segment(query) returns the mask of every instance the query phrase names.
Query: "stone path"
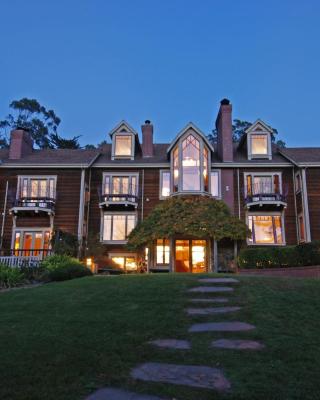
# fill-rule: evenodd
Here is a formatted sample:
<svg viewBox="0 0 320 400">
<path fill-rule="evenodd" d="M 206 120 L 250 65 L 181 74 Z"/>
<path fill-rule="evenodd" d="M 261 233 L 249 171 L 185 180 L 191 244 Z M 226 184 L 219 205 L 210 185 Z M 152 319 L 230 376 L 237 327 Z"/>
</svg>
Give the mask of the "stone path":
<svg viewBox="0 0 320 400">
<path fill-rule="evenodd" d="M 265 347 L 262 343 L 255 341 L 251 340 L 231 339 L 218 339 L 220 340 L 216 340 L 211 343 L 211 347 L 228 349 L 247 350 L 259 350 Z"/>
<path fill-rule="evenodd" d="M 214 322 L 200 323 L 192 325 L 189 329 L 189 332 L 208 332 L 212 331 L 219 332 L 227 332 L 246 331 L 250 330 L 255 329 L 255 326 L 244 322 L 234 321 L 236 322 Z"/>
<path fill-rule="evenodd" d="M 224 303 L 229 302 L 229 299 L 220 297 L 215 297 L 217 298 L 210 298 L 212 299 L 204 298 L 193 298 L 188 300 L 188 301 L 196 303 Z"/>
<path fill-rule="evenodd" d="M 185 350 L 189 350 L 191 347 L 190 343 L 186 340 L 168 339 L 156 339 L 158 340 L 153 340 L 148 342 L 148 343 L 159 347 L 162 348 L 178 349 Z"/>
<path fill-rule="evenodd" d="M 234 291 L 234 289 L 230 287 L 218 286 L 200 286 L 198 287 L 197 287 L 189 289 L 189 292 L 193 292 L 208 293 L 215 293 L 226 292 L 230 292 Z"/>
<path fill-rule="evenodd" d="M 141 365 L 133 369 L 130 375 L 135 379 L 146 381 L 160 382 L 181 385 L 190 386 L 199 388 L 214 389 L 221 391 L 229 390 L 231 386 L 220 369 L 204 366 L 182 365 L 149 362 Z"/>
<path fill-rule="evenodd" d="M 228 306 L 224 307 L 219 307 L 199 308 L 190 308 L 186 309 L 186 312 L 190 315 L 209 315 L 223 313 L 228 313 L 237 311 L 241 309 L 241 307 L 237 306 Z"/>
<path fill-rule="evenodd" d="M 239 283 L 239 280 L 232 278 L 201 278 L 197 280 L 199 281 L 197 282 L 204 283 Z"/>
<path fill-rule="evenodd" d="M 164 399 L 156 396 L 139 394 L 131 392 L 126 391 L 121 389 L 111 388 L 104 388 L 98 390 L 85 399 L 88 400 L 166 400 Z"/>
</svg>

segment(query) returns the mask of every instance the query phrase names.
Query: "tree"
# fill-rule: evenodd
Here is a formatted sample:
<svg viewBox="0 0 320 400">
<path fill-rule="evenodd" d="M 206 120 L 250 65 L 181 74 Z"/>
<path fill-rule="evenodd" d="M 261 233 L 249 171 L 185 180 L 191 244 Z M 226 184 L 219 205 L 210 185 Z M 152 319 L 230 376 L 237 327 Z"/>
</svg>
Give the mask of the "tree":
<svg viewBox="0 0 320 400">
<path fill-rule="evenodd" d="M 12 101 L 9 106 L 12 110 L 12 113 L 9 113 L 5 119 L 0 121 L 0 147 L 5 148 L 9 146 L 9 132 L 13 129 L 21 128 L 29 131 L 37 147 L 41 149 L 50 148 L 79 148 L 80 146 L 78 142 L 79 136 L 77 136 L 71 139 L 64 139 L 58 135 L 57 129 L 61 121 L 60 119 L 53 110 L 48 110 L 35 99 L 22 98 L 22 99 Z"/>
<path fill-rule="evenodd" d="M 253 123 L 243 120 L 235 119 L 234 118 L 232 127 L 233 137 L 233 141 L 236 143 L 240 142 L 241 139 L 245 133 L 245 132 L 252 124 Z M 278 147 L 284 148 L 286 145 L 284 141 L 280 140 L 276 140 L 276 136 L 278 133 L 277 129 L 270 127 L 272 130 L 272 142 L 277 144 Z M 212 133 L 208 135 L 208 138 L 211 143 L 216 143 L 217 141 L 217 129 L 215 128 L 212 132 Z"/>
<path fill-rule="evenodd" d="M 178 235 L 188 235 L 199 238 L 209 238 L 217 240 L 228 238 L 235 240 L 243 240 L 249 236 L 250 232 L 246 224 L 231 214 L 227 206 L 223 201 L 201 196 L 197 197 L 173 197 L 168 199 L 157 205 L 145 219 L 139 223 L 129 235 L 127 245 L 129 249 L 136 250 L 160 238 L 169 238 Z"/>
</svg>

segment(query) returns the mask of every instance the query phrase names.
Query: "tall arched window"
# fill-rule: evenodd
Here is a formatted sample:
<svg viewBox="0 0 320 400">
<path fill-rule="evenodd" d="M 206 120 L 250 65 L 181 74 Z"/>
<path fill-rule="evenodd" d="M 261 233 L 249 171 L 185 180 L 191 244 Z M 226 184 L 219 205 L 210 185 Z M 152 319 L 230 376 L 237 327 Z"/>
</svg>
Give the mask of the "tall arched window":
<svg viewBox="0 0 320 400">
<path fill-rule="evenodd" d="M 182 145 L 182 191 L 201 191 L 200 172 L 200 144 L 198 140 L 191 134 L 183 140 Z"/>
</svg>

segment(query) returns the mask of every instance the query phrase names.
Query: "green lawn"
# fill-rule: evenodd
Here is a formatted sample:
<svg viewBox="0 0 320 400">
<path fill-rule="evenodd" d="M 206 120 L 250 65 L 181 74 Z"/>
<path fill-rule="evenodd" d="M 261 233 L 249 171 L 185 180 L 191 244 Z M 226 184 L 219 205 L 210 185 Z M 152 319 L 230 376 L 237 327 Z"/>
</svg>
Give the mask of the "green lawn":
<svg viewBox="0 0 320 400">
<path fill-rule="evenodd" d="M 1 337 L 0 344 L 0 400 L 80 400 L 99 387 L 108 385 L 180 400 L 210 400 L 217 399 L 252 400 L 320 399 L 320 280 L 243 277 L 235 292 L 225 295 L 231 298 L 230 304 L 243 305 L 243 310 L 233 314 L 210 317 L 189 317 L 183 310 L 187 303 L 187 298 L 199 295 L 187 293 L 186 289 L 198 284 L 195 275 L 151 275 L 84 278 L 62 283 L 54 283 L 32 289 L 14 291 L 0 294 Z M 223 395 L 210 391 L 164 384 L 136 382 L 130 378 L 130 368 L 147 361 L 214 366 L 222 368 L 233 386 L 231 392 Z M 200 333 L 188 334 L 187 330 L 191 322 L 208 321 L 239 320 L 255 324 L 257 330 L 236 334 Z M 264 351 L 244 351 L 209 349 L 210 340 L 222 337 L 256 338 L 267 344 Z M 191 339 L 192 351 L 161 350 L 146 344 L 149 339 L 166 338 Z"/>
</svg>

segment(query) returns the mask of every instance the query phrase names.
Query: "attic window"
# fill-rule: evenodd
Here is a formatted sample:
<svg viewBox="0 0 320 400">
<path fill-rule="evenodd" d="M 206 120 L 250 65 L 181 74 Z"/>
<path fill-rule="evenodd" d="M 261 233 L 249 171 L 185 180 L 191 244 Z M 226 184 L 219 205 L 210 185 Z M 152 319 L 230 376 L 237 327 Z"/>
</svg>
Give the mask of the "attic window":
<svg viewBox="0 0 320 400">
<path fill-rule="evenodd" d="M 115 135 L 115 157 L 131 157 L 132 155 L 132 135 Z"/>
<path fill-rule="evenodd" d="M 259 155 L 267 155 L 268 153 L 268 138 L 266 134 L 252 134 L 251 139 L 251 153 L 256 156 Z"/>
</svg>

